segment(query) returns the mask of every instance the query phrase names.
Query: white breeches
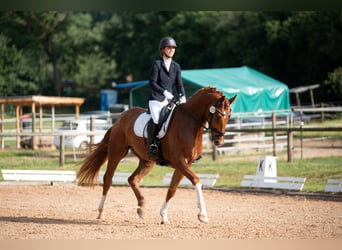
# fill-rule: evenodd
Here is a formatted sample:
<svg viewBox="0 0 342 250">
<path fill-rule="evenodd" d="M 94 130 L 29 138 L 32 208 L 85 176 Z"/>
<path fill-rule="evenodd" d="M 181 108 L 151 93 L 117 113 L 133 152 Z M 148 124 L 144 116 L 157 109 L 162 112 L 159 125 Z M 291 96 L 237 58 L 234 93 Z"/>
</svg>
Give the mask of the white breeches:
<svg viewBox="0 0 342 250">
<path fill-rule="evenodd" d="M 159 122 L 160 112 L 162 108 L 168 104 L 168 102 L 166 98 L 165 99 L 165 100 L 161 102 L 153 100 L 149 101 L 149 107 L 151 114 L 152 119 L 155 124 L 158 124 Z"/>
</svg>

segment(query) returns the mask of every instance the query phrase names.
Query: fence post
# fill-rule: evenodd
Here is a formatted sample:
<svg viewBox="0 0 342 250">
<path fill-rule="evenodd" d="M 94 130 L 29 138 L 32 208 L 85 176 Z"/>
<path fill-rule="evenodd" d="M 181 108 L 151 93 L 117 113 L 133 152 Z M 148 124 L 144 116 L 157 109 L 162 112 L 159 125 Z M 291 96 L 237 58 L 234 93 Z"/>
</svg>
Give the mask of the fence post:
<svg viewBox="0 0 342 250">
<path fill-rule="evenodd" d="M 31 123 L 32 133 L 35 133 L 35 129 L 36 131 L 35 126 L 36 118 L 35 107 L 33 103 L 32 106 L 32 119 Z M 36 136 L 34 135 L 33 134 L 32 139 L 31 146 L 34 151 L 36 148 Z"/>
<path fill-rule="evenodd" d="M 292 163 L 293 161 L 293 150 L 292 152 L 293 146 L 293 132 L 291 128 L 288 128 L 287 133 L 287 148 L 288 162 Z"/>
<path fill-rule="evenodd" d="M 217 158 L 217 148 L 213 143 L 212 150 L 212 159 L 214 162 Z"/>
<path fill-rule="evenodd" d="M 60 150 L 59 155 L 59 164 L 60 166 L 64 166 L 64 148 L 65 144 L 64 146 L 65 137 L 63 133 L 61 136 L 60 134 L 60 146 L 59 150 L 60 148 L 59 152 Z"/>
<path fill-rule="evenodd" d="M 302 120 L 300 123 L 300 140 L 301 154 L 301 159 L 303 159 L 303 127 L 304 123 Z"/>
<path fill-rule="evenodd" d="M 321 103 L 321 109 L 320 122 L 323 123 L 324 121 L 324 103 Z"/>
<path fill-rule="evenodd" d="M 1 104 L 1 121 L 0 126 L 1 124 L 0 129 L 1 133 L 4 133 L 5 129 L 4 128 L 4 121 L 5 123 L 4 114 L 5 110 L 4 108 L 4 104 Z M 4 149 L 5 147 L 5 137 L 3 136 L 1 136 L 1 149 Z"/>
<path fill-rule="evenodd" d="M 21 123 L 20 115 L 21 117 L 20 112 L 20 106 L 18 105 L 16 105 L 16 135 L 17 133 L 16 140 L 16 148 L 19 149 L 20 149 L 20 145 L 21 137 L 19 135 L 21 130 L 20 127 L 21 129 L 20 121 Z"/>
<path fill-rule="evenodd" d="M 93 133 L 95 132 L 95 117 L 93 116 L 91 116 L 90 121 L 90 131 Z M 93 145 L 95 140 L 94 135 L 95 134 L 91 134 L 93 135 L 90 135 L 90 145 Z"/>
<path fill-rule="evenodd" d="M 272 132 L 273 136 L 273 156 L 276 156 L 276 130 L 275 132 L 276 126 L 276 116 L 274 112 L 272 112 L 272 124 L 273 134 Z"/>
</svg>

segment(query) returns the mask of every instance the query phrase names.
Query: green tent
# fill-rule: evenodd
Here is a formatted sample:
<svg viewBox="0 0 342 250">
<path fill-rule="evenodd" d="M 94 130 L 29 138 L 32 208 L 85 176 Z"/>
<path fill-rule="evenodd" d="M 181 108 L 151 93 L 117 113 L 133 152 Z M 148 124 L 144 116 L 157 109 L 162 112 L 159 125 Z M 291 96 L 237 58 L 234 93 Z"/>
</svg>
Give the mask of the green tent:
<svg viewBox="0 0 342 250">
<path fill-rule="evenodd" d="M 191 96 L 194 92 L 201 88 L 208 86 L 215 87 L 222 92 L 229 98 L 236 94 L 237 98 L 232 105 L 234 112 L 250 112 L 276 110 L 284 110 L 289 109 L 290 105 L 289 96 L 289 90 L 287 85 L 264 74 L 246 66 L 241 67 L 231 68 L 196 69 L 194 70 L 182 70 L 182 77 L 186 91 L 187 97 Z M 147 107 L 147 99 L 149 95 L 149 88 L 148 84 L 144 84 L 132 89 L 130 93 L 130 98 L 131 106 L 138 106 Z"/>
</svg>

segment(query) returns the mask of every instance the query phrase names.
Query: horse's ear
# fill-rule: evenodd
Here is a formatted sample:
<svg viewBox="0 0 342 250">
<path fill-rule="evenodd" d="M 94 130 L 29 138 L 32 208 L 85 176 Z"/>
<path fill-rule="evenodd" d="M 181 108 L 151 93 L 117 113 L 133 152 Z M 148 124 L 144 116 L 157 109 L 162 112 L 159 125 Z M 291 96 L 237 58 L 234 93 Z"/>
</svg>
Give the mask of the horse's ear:
<svg viewBox="0 0 342 250">
<path fill-rule="evenodd" d="M 236 94 L 235 96 L 229 99 L 229 103 L 232 104 L 235 100 L 237 96 Z"/>
</svg>

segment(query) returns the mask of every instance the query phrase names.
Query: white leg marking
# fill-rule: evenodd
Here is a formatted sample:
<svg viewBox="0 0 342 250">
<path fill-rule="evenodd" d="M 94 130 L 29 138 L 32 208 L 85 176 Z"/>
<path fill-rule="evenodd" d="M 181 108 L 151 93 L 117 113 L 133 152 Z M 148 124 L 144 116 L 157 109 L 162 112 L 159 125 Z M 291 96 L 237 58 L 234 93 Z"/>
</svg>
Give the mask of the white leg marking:
<svg viewBox="0 0 342 250">
<path fill-rule="evenodd" d="M 98 208 L 99 213 L 97 219 L 104 219 L 103 211 L 104 205 L 106 199 L 106 195 L 103 195 L 101 198 Z"/>
<path fill-rule="evenodd" d="M 169 223 L 168 217 L 167 214 L 168 206 L 168 202 L 165 201 L 160 211 L 160 214 L 162 218 L 161 224 L 165 224 Z"/>
<path fill-rule="evenodd" d="M 201 183 L 197 183 L 195 186 L 197 196 L 198 206 L 200 210 L 199 214 L 198 215 L 198 219 L 202 222 L 208 223 L 208 219 L 205 204 L 202 191 L 202 185 Z"/>
</svg>

